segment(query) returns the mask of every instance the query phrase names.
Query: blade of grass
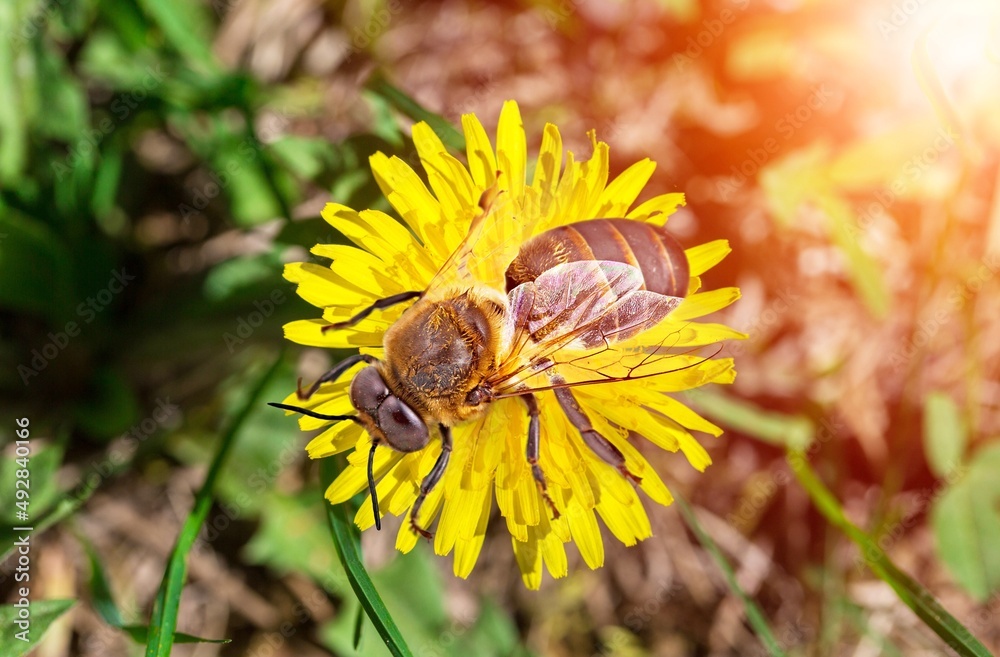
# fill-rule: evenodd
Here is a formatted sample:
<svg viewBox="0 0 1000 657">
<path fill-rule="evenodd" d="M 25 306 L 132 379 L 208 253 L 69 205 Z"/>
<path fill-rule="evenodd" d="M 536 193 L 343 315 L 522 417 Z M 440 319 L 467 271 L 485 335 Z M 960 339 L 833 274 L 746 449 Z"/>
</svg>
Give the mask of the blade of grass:
<svg viewBox="0 0 1000 657">
<path fill-rule="evenodd" d="M 889 585 L 906 605 L 951 648 L 964 657 L 992 657 L 990 652 L 921 585 L 897 567 L 878 545 L 875 539 L 848 520 L 839 502 L 832 493 L 821 481 L 802 452 L 790 451 L 787 458 L 793 472 L 818 509 L 830 523 L 842 531 L 861 549 L 866 562 L 875 574 Z"/>
<path fill-rule="evenodd" d="M 414 657 L 396 624 L 375 587 L 362 561 L 360 554 L 360 535 L 350 519 L 346 504 L 334 506 L 325 502 L 334 545 L 352 587 L 359 601 L 392 655 L 396 657 Z M 336 477 L 336 467 L 333 459 L 324 459 L 321 465 L 321 474 L 324 484 L 323 491 Z"/>
<path fill-rule="evenodd" d="M 712 537 L 702 528 L 693 511 L 687 503 L 677 492 L 673 491 L 674 497 L 687 524 L 722 572 L 729 588 L 742 602 L 749 622 L 771 655 L 777 657 L 782 657 L 786 655 L 773 633 L 762 611 L 753 599 L 744 591 L 737 581 L 732 567 Z"/>
<path fill-rule="evenodd" d="M 452 123 L 443 117 L 426 109 L 416 101 L 390 82 L 381 73 L 376 73 L 369 80 L 366 86 L 369 90 L 387 100 L 394 108 L 415 121 L 425 121 L 440 138 L 447 147 L 459 152 L 464 152 L 466 147 L 464 137 Z"/>
<path fill-rule="evenodd" d="M 146 653 L 147 657 L 169 657 L 174 640 L 179 604 L 186 577 L 187 567 L 187 556 L 195 541 L 212 505 L 214 486 L 244 422 L 257 405 L 258 398 L 280 366 L 284 355 L 283 350 L 253 389 L 223 435 L 204 482 L 196 497 L 194 508 L 186 520 L 170 557 L 166 571 L 153 607 Z"/>
<path fill-rule="evenodd" d="M 102 564 L 96 551 L 90 542 L 81 535 L 78 539 L 86 551 L 91 568 L 90 589 L 92 605 L 106 624 L 126 632 L 138 643 L 145 644 L 148 638 L 149 628 L 141 625 L 129 625 L 125 623 L 117 605 L 114 600 L 109 583 Z M 210 639 L 179 633 L 174 633 L 174 643 L 230 643 L 231 639 Z"/>
<path fill-rule="evenodd" d="M 807 449 L 813 440 L 815 431 L 812 423 L 807 417 L 799 415 L 789 415 L 767 411 L 747 402 L 706 387 L 694 389 L 686 393 L 687 398 L 714 420 L 731 429 L 746 433 L 752 437 L 767 443 L 793 449 Z"/>
</svg>

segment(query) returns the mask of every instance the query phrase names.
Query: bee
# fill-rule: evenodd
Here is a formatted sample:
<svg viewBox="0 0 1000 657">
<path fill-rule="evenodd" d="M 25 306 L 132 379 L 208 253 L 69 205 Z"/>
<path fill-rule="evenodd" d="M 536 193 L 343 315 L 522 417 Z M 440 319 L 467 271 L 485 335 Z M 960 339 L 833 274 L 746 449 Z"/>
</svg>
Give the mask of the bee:
<svg viewBox="0 0 1000 657">
<path fill-rule="evenodd" d="M 497 196 L 495 189 L 485 193 L 465 238 L 425 290 L 404 292 L 375 302 L 348 320 L 327 326 L 322 330 L 339 330 L 355 325 L 370 314 L 397 304 L 414 301 L 383 335 L 384 361 L 362 353 L 346 358 L 297 396 L 303 401 L 362 361 L 366 364 L 352 379 L 348 393 L 356 416 L 326 415 L 283 403 L 270 405 L 324 419 L 349 419 L 361 425 L 372 439 L 368 460 L 368 482 L 377 529 L 381 527 L 373 470 L 374 452 L 379 445 L 402 452 L 421 451 L 431 440 L 431 427 L 437 427 L 443 449 L 429 474 L 423 479 L 408 518 L 413 531 L 429 539 L 433 534 L 416 523 L 422 503 L 446 471 L 452 449 L 451 427 L 481 417 L 495 400 L 516 396 L 523 400 L 529 420 L 525 456 L 538 488 L 555 518 L 560 515 L 547 492 L 546 477 L 539 463 L 540 421 L 535 392 L 552 389 L 563 412 L 587 445 L 599 457 L 638 484 L 641 479 L 627 469 L 622 452 L 594 429 L 586 413 L 573 395 L 572 387 L 653 376 L 676 370 L 660 366 L 670 355 L 662 343 L 616 350 L 617 346 L 657 325 L 679 305 L 689 289 L 689 266 L 683 248 L 664 228 L 634 220 L 607 218 L 585 220 L 556 227 L 517 244 L 491 238 L 503 247 L 484 254 L 476 245 L 490 239 L 486 225 Z M 485 266 L 493 275 L 476 275 Z"/>
</svg>

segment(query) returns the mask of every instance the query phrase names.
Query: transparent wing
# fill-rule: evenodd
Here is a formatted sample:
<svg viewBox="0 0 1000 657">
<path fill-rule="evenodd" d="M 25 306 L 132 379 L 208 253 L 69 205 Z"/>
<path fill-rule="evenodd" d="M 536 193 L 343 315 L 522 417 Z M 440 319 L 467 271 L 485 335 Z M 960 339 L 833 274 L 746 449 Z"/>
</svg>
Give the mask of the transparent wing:
<svg viewBox="0 0 1000 657">
<path fill-rule="evenodd" d="M 501 291 L 505 290 L 505 280 L 506 268 L 516 256 L 521 244 L 528 239 L 528 227 L 518 219 L 522 213 L 524 205 L 510 194 L 494 187 L 483 193 L 479 203 L 480 212 L 472 218 L 466 235 L 435 275 L 428 286 L 425 296 L 433 298 L 450 296 L 457 289 L 467 288 L 476 282 Z M 526 194 L 523 203 L 530 203 L 534 195 Z"/>
<path fill-rule="evenodd" d="M 608 261 L 579 261 L 556 266 L 532 281 L 518 286 L 509 295 L 510 313 L 505 327 L 504 344 L 509 347 L 497 371 L 488 382 L 496 395 L 502 396 L 551 386 L 553 382 L 578 384 L 626 378 L 651 375 L 672 370 L 677 364 L 666 365 L 663 361 L 678 354 L 667 353 L 673 331 L 662 331 L 657 343 L 647 339 L 646 332 L 660 324 L 680 303 L 681 299 L 643 290 L 642 272 L 628 264 Z"/>
</svg>

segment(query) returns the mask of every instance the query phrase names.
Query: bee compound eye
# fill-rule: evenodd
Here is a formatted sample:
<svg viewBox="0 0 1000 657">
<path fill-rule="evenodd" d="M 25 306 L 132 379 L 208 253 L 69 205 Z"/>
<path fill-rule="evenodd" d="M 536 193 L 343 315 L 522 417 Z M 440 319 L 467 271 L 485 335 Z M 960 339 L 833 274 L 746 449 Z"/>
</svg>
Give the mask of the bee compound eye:
<svg viewBox="0 0 1000 657">
<path fill-rule="evenodd" d="M 423 448 L 429 442 L 429 433 L 426 425 L 419 415 L 397 397 L 390 395 L 382 403 L 377 412 L 377 424 L 384 434 L 390 447 L 400 452 L 412 452 Z"/>
<path fill-rule="evenodd" d="M 350 388 L 350 396 L 351 402 L 355 409 L 362 411 L 372 416 L 376 414 L 379 404 L 391 394 L 376 367 L 369 366 L 362 369 L 352 380 Z"/>
</svg>

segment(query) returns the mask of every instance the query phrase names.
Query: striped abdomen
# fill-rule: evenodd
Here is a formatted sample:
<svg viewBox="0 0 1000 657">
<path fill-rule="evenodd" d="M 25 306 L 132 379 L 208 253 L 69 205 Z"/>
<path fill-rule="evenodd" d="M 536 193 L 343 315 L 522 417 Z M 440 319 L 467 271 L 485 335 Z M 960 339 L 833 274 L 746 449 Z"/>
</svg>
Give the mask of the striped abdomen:
<svg viewBox="0 0 1000 657">
<path fill-rule="evenodd" d="M 508 291 L 522 283 L 534 280 L 545 271 L 559 264 L 584 260 L 603 260 L 625 263 L 638 268 L 642 272 L 646 290 L 669 296 L 685 297 L 689 282 L 689 268 L 684 250 L 664 228 L 636 220 L 618 219 L 594 219 L 556 227 L 536 236 L 523 244 L 517 256 L 506 271 Z"/>
</svg>

